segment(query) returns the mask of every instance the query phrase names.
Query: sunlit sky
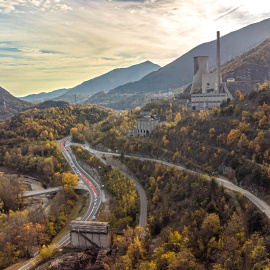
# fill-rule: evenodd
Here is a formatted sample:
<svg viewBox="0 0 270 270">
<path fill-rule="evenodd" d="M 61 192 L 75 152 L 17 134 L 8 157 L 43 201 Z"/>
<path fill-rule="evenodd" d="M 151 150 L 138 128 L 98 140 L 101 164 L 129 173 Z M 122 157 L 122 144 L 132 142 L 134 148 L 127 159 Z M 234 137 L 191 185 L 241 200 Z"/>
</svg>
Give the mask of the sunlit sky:
<svg viewBox="0 0 270 270">
<path fill-rule="evenodd" d="M 33 93 L 46 92 L 62 88 L 68 88 L 118 67 L 127 67 L 148 60 L 163 66 L 174 60 L 197 45 L 215 39 L 217 30 L 220 30 L 222 35 L 270 17 L 270 6 L 268 0 L 159 0 L 137 1 L 121 0 L 0 0 L 0 85 L 16 96 L 22 96 Z"/>
</svg>

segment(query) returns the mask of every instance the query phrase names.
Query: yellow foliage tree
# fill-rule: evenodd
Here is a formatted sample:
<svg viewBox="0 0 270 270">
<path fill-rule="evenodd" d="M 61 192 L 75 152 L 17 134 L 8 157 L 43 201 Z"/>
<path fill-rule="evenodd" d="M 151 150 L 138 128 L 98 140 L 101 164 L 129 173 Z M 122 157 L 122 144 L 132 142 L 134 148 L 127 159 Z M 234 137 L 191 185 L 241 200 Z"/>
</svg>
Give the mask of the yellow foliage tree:
<svg viewBox="0 0 270 270">
<path fill-rule="evenodd" d="M 229 145 L 235 142 L 241 135 L 241 131 L 237 129 L 232 129 L 228 135 L 227 138 L 227 144 Z"/>
<path fill-rule="evenodd" d="M 213 128 L 212 127 L 209 131 L 210 136 L 212 139 L 215 135 L 215 129 Z"/>
<path fill-rule="evenodd" d="M 77 182 L 78 177 L 77 175 L 70 173 L 72 172 L 66 172 L 68 173 L 63 173 L 62 176 L 62 182 L 64 186 L 64 189 L 69 192 L 72 193 L 74 192 L 74 187 L 78 186 L 78 180 Z"/>
<path fill-rule="evenodd" d="M 175 121 L 176 123 L 180 121 L 181 121 L 182 118 L 180 112 L 176 114 L 178 115 L 175 116 Z"/>
<path fill-rule="evenodd" d="M 243 149 L 247 149 L 249 145 L 249 141 L 244 133 L 242 134 L 241 135 L 240 139 L 238 143 L 238 147 L 243 150 Z"/>
<path fill-rule="evenodd" d="M 241 92 L 238 90 L 236 90 L 235 93 L 236 97 L 239 99 L 241 95 Z"/>
</svg>

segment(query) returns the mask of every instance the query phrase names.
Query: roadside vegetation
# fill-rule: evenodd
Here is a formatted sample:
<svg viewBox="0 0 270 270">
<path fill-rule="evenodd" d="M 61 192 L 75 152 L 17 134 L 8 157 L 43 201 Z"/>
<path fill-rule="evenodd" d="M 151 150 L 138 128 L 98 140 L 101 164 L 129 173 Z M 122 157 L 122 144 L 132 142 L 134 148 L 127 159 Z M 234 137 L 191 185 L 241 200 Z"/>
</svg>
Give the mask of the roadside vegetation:
<svg viewBox="0 0 270 270">
<path fill-rule="evenodd" d="M 119 172 L 117 169 L 114 169 L 110 166 L 105 166 L 93 155 L 92 155 L 81 147 L 77 145 L 73 145 L 72 149 L 78 159 L 86 163 L 91 167 L 96 169 L 99 173 L 101 180 L 104 185 L 106 190 L 111 194 L 112 198 L 110 202 L 110 212 L 102 211 L 98 216 L 98 221 L 110 222 L 110 227 L 116 230 L 120 231 L 127 228 L 127 226 L 135 227 L 137 220 L 136 221 L 139 211 L 139 200 L 135 185 L 132 180 L 130 180 Z"/>
</svg>

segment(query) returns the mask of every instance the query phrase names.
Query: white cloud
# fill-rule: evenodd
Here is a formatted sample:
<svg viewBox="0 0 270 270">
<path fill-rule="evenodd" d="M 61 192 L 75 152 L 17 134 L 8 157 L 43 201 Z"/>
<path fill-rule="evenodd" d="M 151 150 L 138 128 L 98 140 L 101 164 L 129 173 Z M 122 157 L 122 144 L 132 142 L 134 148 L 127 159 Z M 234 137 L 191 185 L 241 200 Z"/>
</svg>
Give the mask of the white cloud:
<svg viewBox="0 0 270 270">
<path fill-rule="evenodd" d="M 56 10 L 63 11 L 72 10 L 72 7 L 68 5 L 64 4 L 60 4 L 60 0 L 0 0 L 0 13 L 4 13 L 8 14 L 11 13 L 22 13 L 29 12 L 31 13 L 40 11 L 43 12 L 47 10 L 55 9 Z"/>
<path fill-rule="evenodd" d="M 30 4 L 36 7 L 39 7 L 43 1 L 35 0 L 30 0 L 29 3 Z"/>
<path fill-rule="evenodd" d="M 65 11 L 72 10 L 72 7 L 65 4 L 59 4 L 55 5 L 54 9 L 57 10 Z"/>
</svg>

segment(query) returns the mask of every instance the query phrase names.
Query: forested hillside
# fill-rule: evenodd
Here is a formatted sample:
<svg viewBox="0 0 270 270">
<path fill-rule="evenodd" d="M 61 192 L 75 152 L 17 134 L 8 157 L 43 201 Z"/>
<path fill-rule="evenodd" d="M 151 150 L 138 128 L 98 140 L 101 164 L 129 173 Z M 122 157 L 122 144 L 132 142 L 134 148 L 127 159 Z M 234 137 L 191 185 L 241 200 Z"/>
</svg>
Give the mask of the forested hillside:
<svg viewBox="0 0 270 270">
<path fill-rule="evenodd" d="M 260 91 L 251 91 L 246 97 L 237 90 L 235 99 L 224 101 L 220 108 L 215 108 L 209 111 L 193 112 L 174 103 L 165 102 L 162 104 L 150 103 L 141 110 L 150 111 L 166 120 L 147 138 L 138 137 L 126 138 L 126 132 L 137 123 L 135 111 L 121 114 L 117 116 L 113 115 L 101 123 L 94 124 L 90 129 L 84 132 L 91 145 L 99 149 L 117 151 L 122 153 L 119 159 L 124 162 L 139 180 L 147 192 L 149 211 L 148 215 L 149 235 L 145 240 L 139 228 L 128 228 L 123 235 L 114 238 L 114 246 L 120 251 L 114 264 L 108 260 L 107 269 L 247 269 L 268 269 L 270 265 L 269 250 L 269 220 L 249 201 L 241 195 L 226 191 L 214 182 L 214 175 L 221 174 L 263 198 L 269 203 L 270 179 L 269 160 L 270 138 L 270 90 L 267 81 L 259 87 Z M 124 158 L 126 153 L 152 157 L 180 164 L 203 173 L 214 174 L 210 182 L 205 178 L 162 165 Z"/>
<path fill-rule="evenodd" d="M 233 95 L 236 90 L 240 90 L 242 94 L 246 94 L 253 89 L 258 90 L 258 83 L 262 83 L 266 80 L 270 80 L 270 39 L 266 39 L 260 44 L 247 52 L 240 55 L 223 65 L 221 69 L 222 71 L 223 80 L 225 83 L 228 79 L 227 86 Z M 235 81 L 230 83 L 231 80 L 232 77 Z"/>
<path fill-rule="evenodd" d="M 130 113 L 117 118 L 108 120 L 94 130 L 88 132 L 87 138 L 94 145 L 104 145 L 113 150 L 118 150 L 124 153 L 139 153 L 145 155 L 167 159 L 173 162 L 185 165 L 189 168 L 194 168 L 211 174 L 215 172 L 226 175 L 239 184 L 266 196 L 268 200 L 270 170 L 269 165 L 270 161 L 269 156 L 270 143 L 269 124 L 270 92 L 267 82 L 260 86 L 261 91 L 253 91 L 245 96 L 236 91 L 237 98 L 232 101 L 223 102 L 221 108 L 215 108 L 211 111 L 192 112 L 176 104 L 169 103 L 159 104 L 152 103 L 145 106 L 143 110 L 150 110 L 161 117 L 166 118 L 166 122 L 158 129 L 153 132 L 149 138 L 135 137 L 129 138 L 125 136 L 130 127 L 135 126 L 136 120 L 135 114 Z"/>
<path fill-rule="evenodd" d="M 2 269 L 15 262 L 20 258 L 29 257 L 33 247 L 41 247 L 51 242 L 52 238 L 60 231 L 66 223 L 71 210 L 75 204 L 78 198 L 73 189 L 78 183 L 77 178 L 71 171 L 60 150 L 57 140 L 69 135 L 70 129 L 76 127 L 80 132 L 91 124 L 102 120 L 109 115 L 109 111 L 101 108 L 93 107 L 78 107 L 74 108 L 69 106 L 62 108 L 52 108 L 43 110 L 33 109 L 19 114 L 0 124 L 0 165 L 15 170 L 19 173 L 35 176 L 47 187 L 63 185 L 64 189 L 53 197 L 52 206 L 45 216 L 42 204 L 38 209 L 26 210 L 21 196 L 24 189 L 23 178 L 13 178 L 11 179 L 4 175 L 0 174 L 0 268 Z"/>
<path fill-rule="evenodd" d="M 270 62 L 270 39 L 266 39 L 260 44 L 254 48 L 249 51 L 242 54 L 236 57 L 232 60 L 223 65 L 221 70 L 224 78 L 233 77 L 237 80 L 243 80 L 243 74 L 246 78 L 246 80 L 264 80 L 268 79 L 270 67 L 269 60 Z"/>
<path fill-rule="evenodd" d="M 113 168 L 110 166 L 106 166 L 98 159 L 93 155 L 92 155 L 81 147 L 73 144 L 72 149 L 78 160 L 82 161 L 98 171 L 101 178 L 102 183 L 106 186 L 106 191 L 109 192 L 112 199 L 110 199 L 110 209 L 109 211 L 103 208 L 98 215 L 98 221 L 103 221 L 110 222 L 110 228 L 119 231 L 125 229 L 129 226 L 135 227 L 136 223 L 137 216 L 139 212 L 139 198 L 136 189 L 135 184 L 129 179 L 120 173 L 117 168 Z"/>
<path fill-rule="evenodd" d="M 122 159 L 141 182 L 147 192 L 149 209 L 148 216 L 148 234 L 145 239 L 140 228 L 128 228 L 123 235 L 115 238 L 114 245 L 118 250 L 118 257 L 114 263 L 108 262 L 106 269 L 129 269 L 156 270 L 171 269 L 192 270 L 211 269 L 221 270 L 230 269 L 246 269 L 266 269 L 270 266 L 269 247 L 269 221 L 253 204 L 240 194 L 229 193 L 217 184 L 213 179 L 209 181 L 202 177 L 159 164 L 131 159 Z"/>
</svg>

